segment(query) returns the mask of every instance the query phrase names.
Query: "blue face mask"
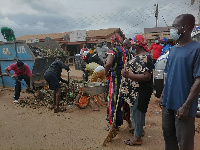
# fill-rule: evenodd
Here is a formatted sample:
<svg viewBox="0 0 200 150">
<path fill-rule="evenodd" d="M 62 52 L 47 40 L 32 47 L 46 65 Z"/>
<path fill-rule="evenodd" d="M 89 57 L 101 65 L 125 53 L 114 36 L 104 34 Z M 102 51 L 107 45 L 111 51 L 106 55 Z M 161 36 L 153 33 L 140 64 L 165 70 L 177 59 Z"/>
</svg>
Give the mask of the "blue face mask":
<svg viewBox="0 0 200 150">
<path fill-rule="evenodd" d="M 164 44 L 159 44 L 162 46 L 164 46 Z"/>
<path fill-rule="evenodd" d="M 155 39 L 155 43 L 158 43 L 160 41 L 156 40 Z"/>
<path fill-rule="evenodd" d="M 131 46 L 130 50 L 132 53 L 136 53 L 136 52 L 135 48 L 134 51 Z"/>
<path fill-rule="evenodd" d="M 178 33 L 178 29 L 174 28 L 172 29 L 170 29 L 170 35 L 173 40 L 177 40 L 181 37 L 180 36 Z"/>
</svg>

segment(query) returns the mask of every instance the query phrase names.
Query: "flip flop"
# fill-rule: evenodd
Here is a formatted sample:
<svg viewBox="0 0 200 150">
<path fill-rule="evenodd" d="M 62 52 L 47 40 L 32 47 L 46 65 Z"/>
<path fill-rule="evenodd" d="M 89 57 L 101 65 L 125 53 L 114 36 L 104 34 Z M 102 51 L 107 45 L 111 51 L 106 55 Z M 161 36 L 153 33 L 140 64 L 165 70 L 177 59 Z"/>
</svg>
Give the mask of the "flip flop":
<svg viewBox="0 0 200 150">
<path fill-rule="evenodd" d="M 125 140 L 124 142 L 126 145 L 133 146 L 138 145 L 142 145 L 142 141 L 136 142 L 138 141 L 133 142 L 133 141 L 130 140 L 132 139 L 127 139 L 129 140 Z"/>
<path fill-rule="evenodd" d="M 134 129 L 132 129 L 128 131 L 131 133 L 134 134 Z"/>
<path fill-rule="evenodd" d="M 110 130 L 110 126 L 108 126 L 104 127 L 105 130 L 108 131 Z"/>
</svg>

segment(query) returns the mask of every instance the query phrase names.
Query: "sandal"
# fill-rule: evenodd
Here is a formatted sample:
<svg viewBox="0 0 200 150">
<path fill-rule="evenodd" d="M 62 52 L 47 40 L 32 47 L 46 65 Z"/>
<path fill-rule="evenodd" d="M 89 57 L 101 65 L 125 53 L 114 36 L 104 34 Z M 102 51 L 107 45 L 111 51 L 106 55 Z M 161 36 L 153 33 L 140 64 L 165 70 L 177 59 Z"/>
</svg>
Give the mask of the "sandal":
<svg viewBox="0 0 200 150">
<path fill-rule="evenodd" d="M 107 131 L 111 130 L 110 129 L 110 125 L 107 125 L 107 126 L 103 128 Z"/>
<path fill-rule="evenodd" d="M 126 140 L 123 142 L 127 145 L 132 146 L 138 145 L 142 145 L 142 140 L 140 141 L 134 141 L 134 142 L 130 139 Z"/>
</svg>

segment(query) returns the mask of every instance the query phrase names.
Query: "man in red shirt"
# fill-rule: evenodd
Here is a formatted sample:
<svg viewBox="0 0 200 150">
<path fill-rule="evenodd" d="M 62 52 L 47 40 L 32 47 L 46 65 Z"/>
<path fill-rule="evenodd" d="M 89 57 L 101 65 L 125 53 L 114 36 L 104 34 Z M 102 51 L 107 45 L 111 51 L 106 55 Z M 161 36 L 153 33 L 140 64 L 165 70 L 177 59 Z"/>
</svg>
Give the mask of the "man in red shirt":
<svg viewBox="0 0 200 150">
<path fill-rule="evenodd" d="M 15 80 L 16 80 L 15 85 L 14 99 L 14 103 L 18 103 L 18 100 L 20 96 L 21 88 L 21 84 L 20 82 L 23 78 L 24 80 L 30 89 L 33 89 L 33 86 L 32 73 L 28 65 L 22 62 L 23 61 L 19 61 L 17 62 L 12 64 L 5 69 L 5 71 L 9 76 Z M 14 71 L 14 75 L 13 75 L 9 72 L 12 70 Z"/>
<path fill-rule="evenodd" d="M 153 43 L 150 47 L 150 53 L 152 49 L 153 51 L 153 64 L 155 64 L 157 60 L 160 56 L 161 55 L 162 47 L 159 42 L 160 37 L 157 36 L 155 39 L 155 43 Z"/>
</svg>

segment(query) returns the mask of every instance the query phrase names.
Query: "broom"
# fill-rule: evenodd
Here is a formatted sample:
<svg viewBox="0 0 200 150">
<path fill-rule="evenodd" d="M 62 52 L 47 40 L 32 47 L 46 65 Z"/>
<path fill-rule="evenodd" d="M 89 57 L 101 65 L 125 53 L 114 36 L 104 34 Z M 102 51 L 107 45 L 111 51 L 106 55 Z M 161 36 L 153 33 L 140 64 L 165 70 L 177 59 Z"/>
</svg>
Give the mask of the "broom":
<svg viewBox="0 0 200 150">
<path fill-rule="evenodd" d="M 115 128 L 113 127 L 115 126 L 112 126 L 106 138 L 103 143 L 103 146 L 106 146 L 107 143 L 112 141 L 113 138 L 118 134 Z M 122 80 L 120 86 L 118 96 L 116 107 L 114 114 L 114 119 L 116 117 L 116 113 L 118 106 L 119 99 L 121 95 L 120 92 L 121 94 L 120 90 L 121 91 L 123 81 L 125 81 L 125 79 L 122 75 Z M 124 69 L 127 63 L 127 57 L 124 64 Z"/>
</svg>

